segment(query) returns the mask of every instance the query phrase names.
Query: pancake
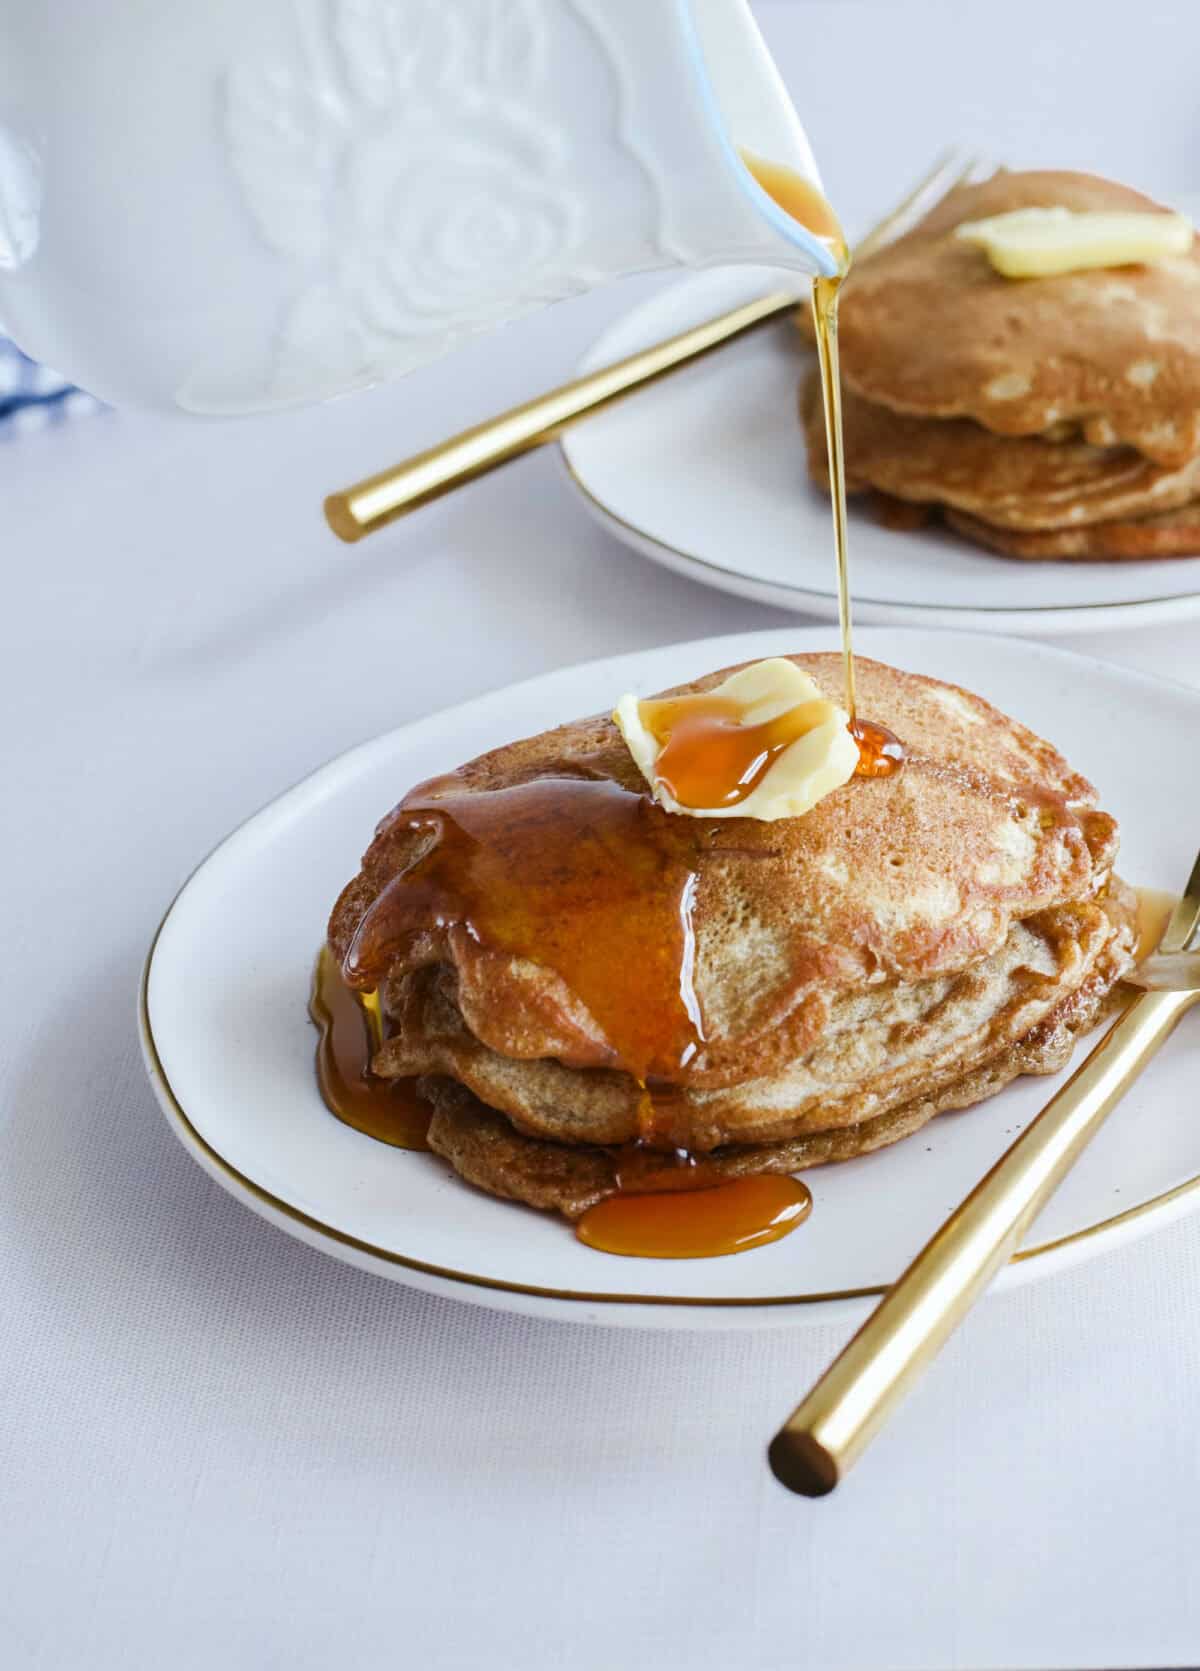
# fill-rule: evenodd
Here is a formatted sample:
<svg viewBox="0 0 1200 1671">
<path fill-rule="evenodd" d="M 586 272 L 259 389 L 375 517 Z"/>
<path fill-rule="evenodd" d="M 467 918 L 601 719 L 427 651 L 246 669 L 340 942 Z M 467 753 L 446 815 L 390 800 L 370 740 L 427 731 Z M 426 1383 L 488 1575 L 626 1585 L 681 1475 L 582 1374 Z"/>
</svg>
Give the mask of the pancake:
<svg viewBox="0 0 1200 1671">
<path fill-rule="evenodd" d="M 843 426 L 848 492 L 874 489 L 909 502 L 946 505 L 992 525 L 1020 531 L 1058 530 L 1133 519 L 1190 505 L 1200 491 L 1200 455 L 1177 467 L 1154 463 L 1129 447 L 1092 445 L 1078 436 L 1049 441 L 1041 436 L 1001 437 L 967 418 L 937 419 L 896 413 L 847 389 L 843 395 Z M 819 372 L 814 368 L 802 386 L 801 406 L 810 475 L 820 485 L 828 488 L 828 465 Z M 1077 554 L 1090 556 L 1086 541 Z"/>
<path fill-rule="evenodd" d="M 1095 446 L 1128 446 L 1158 463 L 1178 468 L 1200 451 L 1200 254 L 1196 250 L 1160 263 L 1013 280 L 995 273 L 981 251 L 952 237 L 958 224 L 1030 206 L 1062 206 L 1075 211 L 1157 211 L 1161 206 L 1130 188 L 1082 172 L 1001 172 L 981 184 L 955 187 L 913 230 L 861 261 L 844 287 L 839 328 L 843 385 L 876 405 L 925 418 L 967 418 L 1001 435 L 1033 436 L 1070 422 Z"/>
<path fill-rule="evenodd" d="M 913 984 L 893 983 L 839 996 L 830 1003 L 827 1024 L 814 1049 L 775 1072 L 717 1091 L 679 1089 L 656 1110 L 655 1133 L 661 1144 L 706 1153 L 727 1144 L 762 1144 L 859 1125 L 909 1101 L 932 1083 L 947 1082 L 1026 1037 L 1110 960 L 1133 945 L 1136 902 L 1126 886 L 1114 881 L 1100 901 L 1053 909 L 1013 926 L 1002 948 L 964 973 Z M 644 1091 L 630 1075 L 607 1070 L 572 1070 L 551 1059 L 515 1060 L 485 1047 L 465 1025 L 444 972 L 424 971 L 408 980 L 390 1008 L 394 1034 L 375 1056 L 373 1070 L 383 1077 L 437 1074 L 457 1080 L 526 1135 L 571 1143 L 620 1144 L 644 1137 Z"/>
<path fill-rule="evenodd" d="M 1140 560 L 1200 555 L 1200 500 L 1159 514 L 1074 527 L 1031 530 L 1000 528 L 978 517 L 948 508 L 943 513 L 949 526 L 975 542 L 1004 555 L 1026 559 L 1083 559 Z"/>
<path fill-rule="evenodd" d="M 890 778 L 850 780 L 801 818 L 778 822 L 681 820 L 653 805 L 614 724 L 602 715 L 500 748 L 413 792 L 384 823 L 330 918 L 329 942 L 351 986 L 392 989 L 422 967 L 448 970 L 466 1029 L 492 1051 L 517 1060 L 556 1058 L 570 1068 L 632 1070 L 580 995 L 530 950 L 467 920 L 458 902 L 429 885 L 428 867 L 446 830 L 437 808 L 475 805 L 517 786 L 548 786 L 551 799 L 579 784 L 612 786 L 643 836 L 692 842 L 693 989 L 705 1024 L 699 1048 L 660 1078 L 690 1089 L 724 1089 L 779 1072 L 815 1048 L 839 999 L 877 987 L 954 976 L 999 952 L 1016 924 L 1055 907 L 1092 901 L 1107 879 L 1117 845 L 1114 820 L 1096 809 L 1096 793 L 1050 745 L 966 690 L 858 659 L 860 711 L 900 735 L 909 750 L 905 770 Z M 614 960 L 623 943 L 597 902 L 589 866 L 623 869 L 630 854 L 609 855 L 588 822 L 586 860 L 565 844 L 555 862 L 561 871 L 576 865 L 587 884 L 571 893 L 570 937 L 585 946 L 596 936 Z M 638 924 L 644 900 L 661 882 L 652 867 L 618 899 L 617 923 Z M 840 695 L 841 663 L 835 654 L 793 657 L 831 697 Z M 526 891 L 529 920 L 541 922 L 547 895 L 516 874 L 511 888 Z M 633 983 L 653 946 L 631 938 L 626 979 Z M 532 862 L 527 835 L 513 827 L 511 862 Z M 681 690 L 705 689 L 728 676 L 724 669 Z"/>
<path fill-rule="evenodd" d="M 811 1133 L 784 1142 L 720 1149 L 705 1157 L 705 1174 L 715 1182 L 762 1173 L 789 1173 L 853 1158 L 910 1136 L 941 1112 L 967 1108 L 991 1096 L 1022 1074 L 1054 1074 L 1067 1064 L 1078 1037 L 1116 1012 L 1123 1000 L 1113 987 L 1128 961 L 1117 942 L 1090 979 L 1028 1034 L 956 1079 L 930 1087 L 885 1113 L 843 1129 Z M 601 1199 L 617 1192 L 617 1158 L 609 1151 L 595 1146 L 575 1146 L 526 1136 L 451 1078 L 422 1079 L 421 1088 L 434 1107 L 428 1142 L 465 1180 L 489 1193 L 575 1218 Z M 621 1175 L 628 1188 L 629 1172 L 627 1160 Z"/>
</svg>

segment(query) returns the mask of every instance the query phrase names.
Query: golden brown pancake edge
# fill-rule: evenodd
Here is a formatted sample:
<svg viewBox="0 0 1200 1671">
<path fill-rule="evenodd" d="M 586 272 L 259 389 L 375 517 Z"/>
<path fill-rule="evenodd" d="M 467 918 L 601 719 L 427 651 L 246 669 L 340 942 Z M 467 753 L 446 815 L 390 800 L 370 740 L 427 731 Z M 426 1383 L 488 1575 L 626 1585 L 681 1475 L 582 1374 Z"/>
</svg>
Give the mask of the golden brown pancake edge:
<svg viewBox="0 0 1200 1671">
<path fill-rule="evenodd" d="M 1155 211 L 1162 207 L 1137 191 L 1093 175 L 1063 171 L 999 172 L 983 183 L 956 187 L 911 231 L 862 261 L 844 287 L 840 327 L 843 378 L 847 386 L 876 405 L 930 418 L 969 418 L 1000 435 L 1037 435 L 1065 422 L 1083 425 L 1087 438 L 1126 444 L 1159 463 L 1177 466 L 1200 452 L 1200 251 L 1159 263 L 1015 280 L 996 274 L 980 250 L 953 238 L 958 224 L 1028 206 L 1061 206 L 1073 210 Z"/>
<path fill-rule="evenodd" d="M 735 1084 L 797 1058 L 821 1035 L 831 996 L 886 979 L 912 981 L 967 968 L 1002 945 L 1013 923 L 1054 906 L 1092 898 L 1111 867 L 1117 839 L 1113 820 L 1095 807 L 1095 792 L 1050 745 L 968 691 L 858 658 L 861 711 L 902 736 L 910 754 L 904 771 L 892 779 L 852 780 L 802 818 L 773 824 L 727 819 L 718 839 L 733 855 L 702 870 L 696 892 L 696 987 L 708 1021 L 709 1042 L 677 1082 L 699 1087 Z M 611 1058 L 549 969 L 493 954 L 464 935 L 451 944 L 432 924 L 417 951 L 379 972 L 379 983 L 399 979 L 423 962 L 452 964 L 463 1018 L 474 1035 L 506 1056 L 557 1056 L 598 1067 Z M 633 785 L 637 773 L 611 720 L 597 716 L 491 752 L 462 768 L 457 780 L 482 788 L 535 777 L 581 758 Z M 343 959 L 371 902 L 402 878 L 414 852 L 379 836 L 330 917 L 330 946 Z M 840 658 L 830 653 L 794 657 L 831 696 L 840 694 Z M 728 675 L 721 670 L 682 689 L 704 688 Z"/>
</svg>

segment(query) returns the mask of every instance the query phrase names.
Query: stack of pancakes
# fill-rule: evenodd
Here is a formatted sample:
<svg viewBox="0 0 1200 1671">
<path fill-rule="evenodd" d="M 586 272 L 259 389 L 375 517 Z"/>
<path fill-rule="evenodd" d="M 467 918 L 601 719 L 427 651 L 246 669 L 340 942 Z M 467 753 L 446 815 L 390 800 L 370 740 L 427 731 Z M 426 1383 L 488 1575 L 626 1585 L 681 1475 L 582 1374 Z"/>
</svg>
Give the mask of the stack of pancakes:
<svg viewBox="0 0 1200 1671">
<path fill-rule="evenodd" d="M 842 296 L 840 329 L 847 490 L 884 495 L 885 519 L 896 500 L 938 512 L 957 532 L 998 552 L 1025 558 L 1148 558 L 1200 553 L 1200 253 L 1194 250 L 1159 263 L 1011 280 L 994 271 L 981 250 L 954 237 L 957 225 L 1020 209 L 1059 206 L 1075 211 L 1159 212 L 1160 206 L 1129 188 L 1088 175 L 1062 172 L 998 173 L 982 184 L 956 187 L 912 231 L 854 266 Z M 819 484 L 828 482 L 820 383 L 814 371 L 804 383 L 801 405 L 810 473 Z"/>
<path fill-rule="evenodd" d="M 465 1179 L 491 1192 L 574 1217 L 619 1188 L 660 1187 L 663 1154 L 683 1150 L 702 1161 L 705 1182 L 763 1172 L 788 1172 L 865 1153 L 913 1132 L 940 1111 L 973 1105 L 1022 1073 L 1051 1073 L 1064 1063 L 1078 1034 L 1101 1018 L 1113 987 L 1132 962 L 1134 898 L 1112 874 L 1118 831 L 1090 785 L 1048 744 L 968 691 L 862 659 L 857 662 L 860 710 L 904 740 L 908 762 L 894 777 L 851 779 L 800 819 L 685 819 L 654 804 L 616 728 L 606 716 L 579 721 L 489 753 L 419 791 L 420 819 L 390 814 L 330 917 L 329 942 L 351 986 L 378 987 L 388 1035 L 372 1066 L 383 1077 L 414 1076 L 433 1108 L 429 1142 Z M 657 819 L 688 826 L 698 854 L 688 903 L 695 953 L 688 973 L 699 1009 L 701 1046 L 653 1095 L 655 1118 L 646 1123 L 647 1089 L 557 969 L 463 921 L 444 871 L 431 887 L 427 867 L 439 841 L 437 803 L 578 777 L 621 785 L 652 835 Z M 840 658 L 816 653 L 793 658 L 835 701 L 841 694 Z M 641 955 L 613 974 L 635 1005 L 648 993 Z M 586 938 L 598 932 L 583 888 L 576 918 L 555 928 Z M 405 932 L 377 932 L 384 913 L 398 910 Z M 505 850 L 520 884 L 520 831 Z M 726 669 L 684 688 L 703 691 L 727 677 Z"/>
</svg>

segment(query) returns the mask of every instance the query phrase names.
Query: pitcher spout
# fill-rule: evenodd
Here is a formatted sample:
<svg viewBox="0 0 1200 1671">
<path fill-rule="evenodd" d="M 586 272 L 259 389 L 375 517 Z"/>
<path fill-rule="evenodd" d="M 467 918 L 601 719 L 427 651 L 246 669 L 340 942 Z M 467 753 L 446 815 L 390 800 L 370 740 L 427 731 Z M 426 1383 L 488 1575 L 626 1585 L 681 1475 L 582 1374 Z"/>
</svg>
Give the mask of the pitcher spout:
<svg viewBox="0 0 1200 1671">
<path fill-rule="evenodd" d="M 846 249 L 839 222 L 827 202 L 812 148 L 779 71 L 744 0 L 678 0 L 682 36 L 696 80 L 709 133 L 739 200 L 729 206 L 730 243 L 722 261 L 772 263 L 812 276 L 834 277 L 846 265 Z"/>
<path fill-rule="evenodd" d="M 748 264 L 790 269 L 797 275 L 832 277 L 845 263 L 840 231 L 825 201 L 818 168 L 799 116 L 745 0 L 668 0 L 654 7 L 641 0 L 569 0 L 590 29 L 612 69 L 622 113 L 621 132 L 653 189 L 658 223 L 651 246 L 629 256 L 630 266 Z M 634 227 L 637 192 L 624 188 L 622 198 Z"/>
</svg>

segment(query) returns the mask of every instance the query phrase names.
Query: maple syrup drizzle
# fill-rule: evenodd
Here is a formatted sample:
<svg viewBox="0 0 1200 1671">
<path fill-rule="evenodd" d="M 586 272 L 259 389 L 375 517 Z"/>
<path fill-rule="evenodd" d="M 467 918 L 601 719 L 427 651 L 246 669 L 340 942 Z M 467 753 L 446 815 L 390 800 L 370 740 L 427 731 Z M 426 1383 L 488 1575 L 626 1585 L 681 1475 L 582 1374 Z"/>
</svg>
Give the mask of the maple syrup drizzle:
<svg viewBox="0 0 1200 1671">
<path fill-rule="evenodd" d="M 1147 887 L 1138 887 L 1135 891 L 1137 898 L 1135 961 L 1139 964 L 1156 951 L 1179 897 L 1170 891 Z"/>
<path fill-rule="evenodd" d="M 808 1188 L 790 1178 L 757 1177 L 727 1182 L 686 1150 L 664 1153 L 634 1142 L 615 1152 L 617 1188 L 622 1192 L 591 1209 L 578 1221 L 577 1234 L 587 1245 L 602 1251 L 648 1257 L 702 1257 L 738 1252 L 788 1234 L 812 1209 Z M 361 994 L 346 986 L 327 947 L 322 949 L 315 969 L 310 1012 L 320 1034 L 317 1052 L 317 1079 L 324 1101 L 337 1118 L 378 1140 L 406 1149 L 425 1149 L 430 1110 L 406 1080 L 390 1081 L 371 1074 L 369 1062 L 381 1036 L 374 994 Z"/>
<path fill-rule="evenodd" d="M 576 1223 L 576 1234 L 587 1246 L 612 1254 L 660 1258 L 700 1258 L 738 1253 L 780 1238 L 794 1230 L 811 1211 L 812 1197 L 805 1184 L 791 1177 L 762 1174 L 724 1183 L 717 1187 L 655 1193 L 616 1193 L 588 1209 Z"/>
<path fill-rule="evenodd" d="M 839 294 L 846 268 L 833 278 L 820 277 L 813 280 L 812 305 L 823 397 L 837 571 L 839 621 L 841 634 L 844 677 L 844 701 L 852 730 L 857 718 L 857 704 L 852 636 L 852 619 L 849 580 L 844 456 L 837 329 Z"/>
<path fill-rule="evenodd" d="M 356 988 L 376 986 L 399 951 L 436 921 L 449 936 L 552 969 L 597 1025 L 606 1043 L 581 1044 L 567 1065 L 623 1067 L 645 1087 L 675 1082 L 705 1042 L 703 1020 L 694 985 L 693 903 L 702 856 L 720 842 L 705 822 L 665 812 L 649 796 L 608 779 L 558 774 L 499 789 L 474 790 L 453 774 L 414 791 L 386 820 L 381 831 L 413 834 L 429 843 L 422 857 L 388 885 L 365 914 L 346 959 L 345 976 Z"/>
<path fill-rule="evenodd" d="M 843 435 L 838 347 L 838 306 L 841 287 L 850 267 L 850 251 L 835 213 L 817 189 L 788 168 L 766 162 L 743 150 L 742 159 L 750 173 L 779 206 L 821 240 L 833 256 L 838 269 L 834 276 L 813 279 L 812 307 L 822 391 L 829 468 L 844 679 L 844 704 L 849 717 L 849 728 L 859 746 L 860 760 L 855 775 L 866 777 L 888 776 L 900 769 L 905 759 L 903 744 L 885 727 L 858 718 L 852 632 Z"/>
<path fill-rule="evenodd" d="M 869 778 L 891 776 L 901 768 L 906 758 L 905 746 L 889 729 L 874 722 L 858 719 L 851 722 L 848 728 L 858 745 L 859 757 L 854 776 Z"/>
<path fill-rule="evenodd" d="M 675 1116 L 683 1098 L 680 1088 L 653 1077 L 649 1082 L 639 1081 L 639 1098 L 636 1113 L 637 1139 L 627 1147 L 629 1155 L 636 1158 L 644 1153 L 654 1157 L 654 1165 L 671 1166 L 672 1150 L 677 1157 L 687 1158 L 686 1150 L 674 1150 Z"/>
<path fill-rule="evenodd" d="M 820 191 L 789 168 L 769 163 L 743 150 L 741 158 L 754 179 L 779 207 L 824 243 L 838 267 L 833 277 L 819 276 L 813 279 L 812 308 L 822 389 L 837 566 L 839 618 L 841 633 L 846 707 L 852 726 L 857 717 L 848 568 L 845 483 L 837 328 L 839 291 L 850 267 L 850 251 L 837 218 Z"/>
<path fill-rule="evenodd" d="M 765 159 L 744 148 L 739 153 L 743 164 L 762 189 L 787 214 L 802 225 L 829 248 L 842 268 L 849 265 L 847 244 L 839 221 L 829 202 L 816 187 L 792 169 Z"/>
<path fill-rule="evenodd" d="M 621 1194 L 656 1194 L 666 1192 L 694 1191 L 721 1186 L 725 1181 L 718 1172 L 686 1147 L 677 1147 L 671 1150 L 650 1147 L 644 1140 L 640 1139 L 612 1150 L 617 1188 Z M 660 1128 L 665 1136 L 669 1129 L 664 1122 Z"/>
<path fill-rule="evenodd" d="M 708 693 L 641 702 L 639 717 L 661 748 L 655 763 L 655 775 L 679 805 L 691 808 L 722 807 L 737 805 L 751 794 L 780 753 L 824 720 L 830 711 L 821 699 L 802 703 L 765 722 L 754 725 L 742 724 L 743 706 L 735 700 Z"/>
<path fill-rule="evenodd" d="M 333 955 L 323 946 L 316 963 L 308 1012 L 319 1031 L 316 1059 L 317 1082 L 324 1102 L 336 1117 L 355 1129 L 398 1148 L 421 1150 L 428 1148 L 426 1136 L 431 1114 L 430 1106 L 417 1096 L 412 1080 L 388 1080 L 371 1073 L 369 1063 L 383 1036 L 375 993 L 359 994 L 344 984 Z"/>
</svg>

